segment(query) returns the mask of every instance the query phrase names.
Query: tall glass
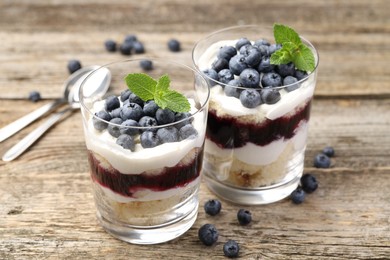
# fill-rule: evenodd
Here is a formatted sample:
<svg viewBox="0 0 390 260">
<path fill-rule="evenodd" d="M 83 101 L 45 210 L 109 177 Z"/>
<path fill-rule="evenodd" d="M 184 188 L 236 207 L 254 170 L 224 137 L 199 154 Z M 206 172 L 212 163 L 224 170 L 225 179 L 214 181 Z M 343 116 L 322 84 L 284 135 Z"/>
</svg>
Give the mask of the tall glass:
<svg viewBox="0 0 390 260">
<path fill-rule="evenodd" d="M 83 81 L 80 91 L 80 99 L 85 137 L 89 163 L 91 180 L 98 220 L 105 230 L 121 240 L 137 244 L 155 244 L 174 239 L 188 230 L 196 220 L 198 208 L 198 196 L 206 125 L 209 94 L 208 84 L 204 77 L 195 70 L 179 63 L 156 59 L 151 59 L 154 69 L 146 71 L 148 75 L 157 80 L 166 73 L 170 78 L 170 88 L 184 94 L 192 105 L 189 114 L 174 113 L 175 117 L 174 122 L 154 125 L 149 123 L 143 126 L 140 121 L 147 115 L 156 119 L 156 110 L 145 110 L 146 103 L 131 95 L 128 98 L 124 90 L 128 89 L 124 79 L 130 73 L 145 73 L 140 66 L 140 60 L 135 59 L 110 63 L 93 72 Z M 89 96 L 86 89 L 102 68 L 107 68 L 112 73 L 111 95 L 119 97 L 121 109 L 109 110 L 104 99 L 98 96 Z M 136 116 L 140 125 L 124 124 L 130 114 L 139 104 L 143 113 Z M 168 129 L 174 132 L 175 139 L 163 139 L 159 133 Z M 102 119 L 97 113 L 104 110 L 110 116 Z M 142 143 L 142 138 L 149 138 L 149 142 Z M 132 136 L 122 138 L 122 134 Z M 181 130 L 186 126 L 187 131 Z"/>
<path fill-rule="evenodd" d="M 204 177 L 210 190 L 224 198 L 235 203 L 252 205 L 269 203 L 277 201 L 289 196 L 298 185 L 304 169 L 304 154 L 306 145 L 311 104 L 316 83 L 318 60 L 318 53 L 311 43 L 302 37 L 302 42 L 313 52 L 315 59 L 315 69 L 307 74 L 301 71 L 294 72 L 292 76 L 298 80 L 294 83 L 272 87 L 262 85 L 266 73 L 278 72 L 278 67 L 266 68 L 267 61 L 260 68 L 260 64 L 246 67 L 259 71 L 260 83 L 255 89 L 261 97 L 258 105 L 254 107 L 245 107 L 241 101 L 241 95 L 245 89 L 241 84 L 224 82 L 210 72 L 204 73 L 208 69 L 213 68 L 217 71 L 221 69 L 231 69 L 231 63 L 216 62 L 218 53 L 223 46 L 235 46 L 239 38 L 246 38 L 261 51 L 261 60 L 266 59 L 278 46 L 272 44 L 273 38 L 272 28 L 262 28 L 258 26 L 249 25 L 229 28 L 215 32 L 200 40 L 193 49 L 193 62 L 196 68 L 205 74 L 209 81 L 211 88 L 206 137 L 204 165 Z M 281 98 L 277 102 L 263 92 L 269 92 L 268 88 L 272 88 L 273 94 Z M 244 56 L 248 55 L 248 50 L 240 49 Z M 269 40 L 269 44 L 261 39 Z M 234 79 L 240 78 L 235 74 Z M 284 80 L 285 75 L 280 78 Z"/>
</svg>

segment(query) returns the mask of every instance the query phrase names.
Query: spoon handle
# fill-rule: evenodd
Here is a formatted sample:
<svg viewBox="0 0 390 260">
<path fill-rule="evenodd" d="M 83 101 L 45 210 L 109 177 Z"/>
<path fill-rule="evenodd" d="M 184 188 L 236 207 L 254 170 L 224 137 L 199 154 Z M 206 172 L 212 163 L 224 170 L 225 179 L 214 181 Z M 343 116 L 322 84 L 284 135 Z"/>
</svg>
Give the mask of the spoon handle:
<svg viewBox="0 0 390 260">
<path fill-rule="evenodd" d="M 34 121 L 61 104 L 63 104 L 67 101 L 63 99 L 58 99 L 54 101 L 45 105 L 26 115 L 20 118 L 6 126 L 1 129 L 0 130 L 0 142 L 4 141 L 4 140 L 13 135 Z"/>
<path fill-rule="evenodd" d="M 41 125 L 29 134 L 26 136 L 4 154 L 2 158 L 3 161 L 11 161 L 18 157 L 20 155 L 28 148 L 38 139 L 52 126 L 61 119 L 62 119 L 65 114 L 70 111 L 73 111 L 73 107 L 69 107 L 65 109 L 58 112 L 53 115 L 46 121 Z"/>
</svg>

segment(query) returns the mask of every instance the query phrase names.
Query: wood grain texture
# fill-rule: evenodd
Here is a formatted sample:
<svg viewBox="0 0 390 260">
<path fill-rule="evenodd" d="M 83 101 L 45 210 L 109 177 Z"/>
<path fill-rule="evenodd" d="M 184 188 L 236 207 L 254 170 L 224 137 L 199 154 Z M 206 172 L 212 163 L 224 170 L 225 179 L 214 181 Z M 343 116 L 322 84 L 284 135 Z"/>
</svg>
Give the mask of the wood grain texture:
<svg viewBox="0 0 390 260">
<path fill-rule="evenodd" d="M 81 124 L 81 114 L 77 112 L 55 126 L 31 148 L 17 160 L 7 163 L 0 160 L 0 259 L 224 259 L 221 246 L 229 239 L 235 239 L 241 244 L 241 259 L 390 259 L 390 76 L 390 19 L 387 0 L 321 1 L 249 1 L 217 0 L 181 1 L 177 0 L 145 1 L 111 0 L 54 1 L 2 0 L 0 4 L 0 128 L 62 94 L 62 84 L 68 75 L 66 65 L 69 59 L 79 59 L 84 66 L 105 63 L 126 58 L 118 53 L 106 53 L 103 43 L 108 37 L 120 42 L 128 33 L 135 33 L 146 46 L 146 55 L 176 60 L 191 66 L 191 48 L 202 37 L 217 29 L 240 24 L 271 25 L 275 22 L 285 23 L 297 29 L 318 48 L 320 55 L 319 77 L 312 110 L 304 171 L 315 174 L 320 184 L 319 189 L 298 206 L 286 200 L 268 205 L 246 207 L 253 212 L 253 222 L 245 228 L 237 224 L 236 213 L 240 206 L 223 201 L 223 210 L 219 216 L 209 217 L 200 209 L 197 220 L 192 228 L 178 239 L 161 245 L 145 246 L 131 245 L 112 238 L 97 224 L 91 191 L 85 145 Z M 214 223 L 220 232 L 219 241 L 213 247 L 205 247 L 198 241 L 197 230 L 205 223 Z M 331 145 L 337 150 L 330 169 L 321 170 L 312 167 L 313 158 L 325 145 Z M 41 123 L 44 119 L 34 123 L 0 145 L 0 155 Z M 171 37 L 182 41 L 183 52 L 170 53 L 165 45 Z M 35 104 L 25 100 L 30 90 L 39 90 L 45 99 Z M 202 182 L 199 205 L 214 197 Z"/>
</svg>

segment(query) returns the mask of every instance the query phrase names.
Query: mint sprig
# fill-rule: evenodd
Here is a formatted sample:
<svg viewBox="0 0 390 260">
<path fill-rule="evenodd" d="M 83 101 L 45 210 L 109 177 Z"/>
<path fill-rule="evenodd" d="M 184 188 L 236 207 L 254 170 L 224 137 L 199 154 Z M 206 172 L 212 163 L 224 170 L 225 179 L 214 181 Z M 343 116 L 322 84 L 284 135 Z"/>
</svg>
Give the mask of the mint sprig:
<svg viewBox="0 0 390 260">
<path fill-rule="evenodd" d="M 304 44 L 302 42 L 298 34 L 291 28 L 285 25 L 279 24 L 274 24 L 273 30 L 276 43 L 282 45 L 282 48 L 278 50 L 272 54 L 270 59 L 270 63 L 275 65 L 286 64 L 290 62 L 293 62 L 296 68 L 300 70 L 310 72 L 314 70 L 315 66 L 315 60 L 314 55 L 310 49 Z"/>
<path fill-rule="evenodd" d="M 157 80 L 154 79 L 148 75 L 143 73 L 132 73 L 134 74 L 129 74 L 125 77 L 125 81 L 128 87 L 132 92 L 143 100 L 143 101 L 154 100 L 159 107 L 163 109 L 168 108 L 175 112 L 188 112 L 191 108 L 190 104 L 185 96 L 178 92 L 174 90 L 169 89 L 170 83 L 170 77 L 166 74 L 162 76 Z"/>
</svg>

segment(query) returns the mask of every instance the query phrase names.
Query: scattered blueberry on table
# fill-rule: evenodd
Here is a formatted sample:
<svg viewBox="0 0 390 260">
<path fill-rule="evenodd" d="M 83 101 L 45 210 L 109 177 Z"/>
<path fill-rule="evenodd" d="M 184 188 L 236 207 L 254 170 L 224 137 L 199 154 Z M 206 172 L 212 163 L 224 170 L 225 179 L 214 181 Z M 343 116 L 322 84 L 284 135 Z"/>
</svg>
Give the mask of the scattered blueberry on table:
<svg viewBox="0 0 390 260">
<path fill-rule="evenodd" d="M 153 68 L 153 64 L 151 60 L 143 59 L 145 60 L 141 60 L 140 62 L 140 66 L 143 70 L 148 71 L 152 70 Z"/>
<path fill-rule="evenodd" d="M 293 203 L 296 204 L 300 204 L 304 202 L 305 198 L 306 195 L 304 190 L 303 190 L 301 186 L 298 186 L 291 194 L 290 196 Z"/>
<path fill-rule="evenodd" d="M 204 205 L 204 209 L 207 214 L 213 216 L 217 215 L 221 210 L 221 202 L 219 200 L 213 199 L 209 199 Z"/>
<path fill-rule="evenodd" d="M 198 232 L 198 235 L 199 239 L 204 245 L 209 246 L 213 245 L 216 241 L 217 242 L 219 234 L 218 231 L 214 225 L 210 224 L 206 224 L 202 226 L 201 226 Z"/>
<path fill-rule="evenodd" d="M 105 41 L 104 46 L 105 44 L 105 49 L 109 52 L 115 52 L 117 49 L 117 43 L 113 40 L 109 39 Z"/>
<path fill-rule="evenodd" d="M 179 52 L 181 50 L 181 46 L 180 42 L 176 39 L 172 39 L 168 41 L 167 46 L 168 44 L 168 49 L 173 52 Z"/>
<path fill-rule="evenodd" d="M 69 60 L 67 66 L 69 73 L 71 74 L 80 69 L 81 69 L 82 66 L 79 60 L 73 59 L 71 60 Z"/>
<path fill-rule="evenodd" d="M 310 174 L 304 174 L 301 178 L 301 186 L 303 190 L 307 193 L 311 193 L 315 191 L 318 187 L 318 183 L 314 175 Z"/>
<path fill-rule="evenodd" d="M 331 165 L 331 161 L 329 157 L 325 154 L 324 153 L 320 153 L 316 155 L 314 159 L 314 166 L 317 168 L 329 168 Z"/>
<path fill-rule="evenodd" d="M 28 99 L 33 102 L 39 102 L 37 101 L 41 100 L 41 96 L 39 92 L 37 91 L 31 91 L 29 94 Z"/>
<path fill-rule="evenodd" d="M 240 248 L 238 243 L 234 240 L 228 240 L 223 246 L 223 250 L 224 254 L 226 257 L 233 258 L 238 257 Z"/>
<path fill-rule="evenodd" d="M 240 209 L 237 213 L 237 219 L 240 225 L 248 225 L 252 220 L 252 215 L 250 211 L 245 209 Z"/>
</svg>

